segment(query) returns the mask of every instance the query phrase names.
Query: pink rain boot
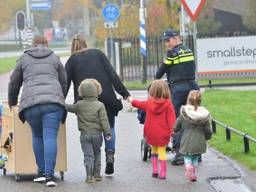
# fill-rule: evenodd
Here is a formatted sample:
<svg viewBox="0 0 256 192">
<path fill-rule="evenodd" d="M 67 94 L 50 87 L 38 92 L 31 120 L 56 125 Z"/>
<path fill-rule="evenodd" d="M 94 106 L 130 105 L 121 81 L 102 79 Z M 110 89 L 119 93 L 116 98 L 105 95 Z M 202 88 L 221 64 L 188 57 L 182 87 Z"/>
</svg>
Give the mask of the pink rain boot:
<svg viewBox="0 0 256 192">
<path fill-rule="evenodd" d="M 165 160 L 160 160 L 160 173 L 159 178 L 162 179 L 166 179 L 167 169 L 167 161 Z"/>
<path fill-rule="evenodd" d="M 158 155 L 156 154 L 151 154 L 151 161 L 153 169 L 152 176 L 153 177 L 155 178 L 158 177 Z"/>
<path fill-rule="evenodd" d="M 191 180 L 192 175 L 193 167 L 191 163 L 189 163 L 185 165 L 185 170 L 186 168 L 185 173 L 185 177 L 189 180 Z"/>
<path fill-rule="evenodd" d="M 196 167 L 195 166 L 191 166 L 194 167 L 192 169 L 191 178 L 190 176 L 190 181 L 194 182 L 197 181 L 196 171 Z"/>
</svg>

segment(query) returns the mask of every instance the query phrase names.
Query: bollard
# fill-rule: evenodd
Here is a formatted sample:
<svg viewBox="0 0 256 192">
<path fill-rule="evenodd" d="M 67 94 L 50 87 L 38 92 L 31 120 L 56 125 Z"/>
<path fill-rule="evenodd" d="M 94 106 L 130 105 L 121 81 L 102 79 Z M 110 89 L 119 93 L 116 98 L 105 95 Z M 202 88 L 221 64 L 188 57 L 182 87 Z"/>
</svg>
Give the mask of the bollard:
<svg viewBox="0 0 256 192">
<path fill-rule="evenodd" d="M 212 82 L 213 81 L 209 80 L 209 88 L 212 88 Z"/>
<path fill-rule="evenodd" d="M 247 153 L 248 153 L 250 149 L 249 146 L 249 140 L 246 136 L 248 135 L 246 134 L 245 134 L 243 139 L 244 143 L 244 152 Z"/>
<path fill-rule="evenodd" d="M 230 131 L 228 127 L 226 127 L 226 140 L 229 141 L 231 140 L 231 135 Z"/>
<path fill-rule="evenodd" d="M 213 133 L 217 134 L 216 133 L 216 123 L 213 119 L 211 123 L 212 123 L 212 129 Z"/>
</svg>

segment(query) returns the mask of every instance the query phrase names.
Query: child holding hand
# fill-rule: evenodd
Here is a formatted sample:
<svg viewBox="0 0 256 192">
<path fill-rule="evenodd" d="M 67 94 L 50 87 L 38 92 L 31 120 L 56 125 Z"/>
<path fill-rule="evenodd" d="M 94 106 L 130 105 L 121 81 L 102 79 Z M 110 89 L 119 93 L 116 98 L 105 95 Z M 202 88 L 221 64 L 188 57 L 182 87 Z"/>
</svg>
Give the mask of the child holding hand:
<svg viewBox="0 0 256 192">
<path fill-rule="evenodd" d="M 151 161 L 153 169 L 152 173 L 152 177 L 163 179 L 166 179 L 167 171 L 167 162 L 166 147 L 168 144 L 173 133 L 173 127 L 176 118 L 174 108 L 170 99 L 170 92 L 168 84 L 162 80 L 154 80 L 151 84 L 148 93 L 149 93 L 147 101 L 142 101 L 136 100 L 131 97 L 132 96 L 128 97 L 128 102 L 130 102 L 133 106 L 146 112 L 146 116 L 144 126 L 144 136 L 147 143 L 151 145 Z M 160 164 L 160 172 L 158 172 L 158 161 Z"/>
</svg>

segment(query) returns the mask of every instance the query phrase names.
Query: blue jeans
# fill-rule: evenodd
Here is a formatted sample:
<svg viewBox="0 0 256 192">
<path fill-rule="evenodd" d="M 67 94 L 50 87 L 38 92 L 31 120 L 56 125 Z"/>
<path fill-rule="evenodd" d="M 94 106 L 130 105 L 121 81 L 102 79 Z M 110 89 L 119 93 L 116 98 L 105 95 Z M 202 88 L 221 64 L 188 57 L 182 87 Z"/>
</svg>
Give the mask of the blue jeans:
<svg viewBox="0 0 256 192">
<path fill-rule="evenodd" d="M 24 113 L 24 117 L 31 127 L 32 133 L 32 141 L 33 149 L 37 164 L 38 168 L 38 172 L 45 174 L 47 176 L 53 176 L 56 162 L 57 152 L 57 138 L 58 134 L 59 126 L 64 114 L 64 108 L 57 104 L 45 104 L 43 105 L 36 105 L 25 110 Z"/>
<path fill-rule="evenodd" d="M 115 144 L 116 140 L 115 133 L 115 116 L 113 115 L 108 115 L 108 119 L 110 126 L 112 134 L 111 140 L 107 141 L 105 137 L 106 137 L 104 134 L 105 149 L 106 150 L 110 150 L 108 149 L 115 151 Z"/>
</svg>

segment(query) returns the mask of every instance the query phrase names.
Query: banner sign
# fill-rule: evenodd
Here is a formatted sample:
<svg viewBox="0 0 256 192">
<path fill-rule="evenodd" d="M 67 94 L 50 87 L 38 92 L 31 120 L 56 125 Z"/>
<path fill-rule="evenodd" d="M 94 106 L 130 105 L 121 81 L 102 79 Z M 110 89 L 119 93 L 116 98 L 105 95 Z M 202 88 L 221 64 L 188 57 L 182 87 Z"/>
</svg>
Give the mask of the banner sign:
<svg viewBox="0 0 256 192">
<path fill-rule="evenodd" d="M 256 36 L 247 36 L 245 37 L 235 37 L 219 38 L 201 39 L 197 39 L 197 54 L 198 72 L 208 73 L 219 72 L 256 72 Z"/>
</svg>

